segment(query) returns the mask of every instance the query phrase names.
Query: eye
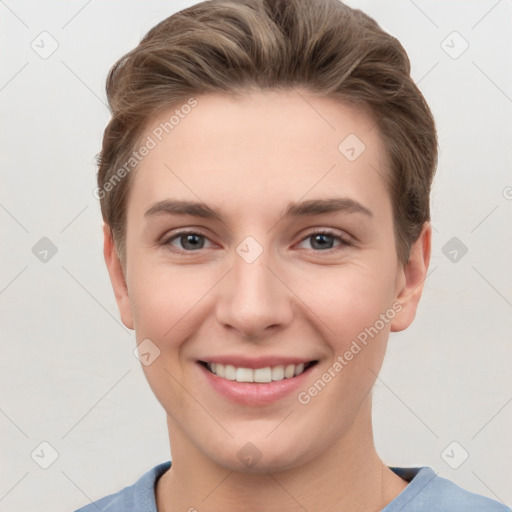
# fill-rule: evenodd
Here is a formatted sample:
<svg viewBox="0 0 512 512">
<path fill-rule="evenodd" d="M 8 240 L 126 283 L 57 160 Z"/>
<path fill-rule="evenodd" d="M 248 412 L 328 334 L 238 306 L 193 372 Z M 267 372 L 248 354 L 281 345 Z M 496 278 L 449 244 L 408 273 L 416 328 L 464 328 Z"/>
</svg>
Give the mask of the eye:
<svg viewBox="0 0 512 512">
<path fill-rule="evenodd" d="M 206 236 L 197 232 L 188 231 L 175 234 L 163 240 L 161 245 L 170 246 L 171 250 L 175 250 L 179 252 L 193 252 L 204 248 L 205 244 L 208 240 Z M 181 247 L 175 245 L 177 242 Z"/>
<path fill-rule="evenodd" d="M 211 243 L 207 237 L 199 232 L 191 231 L 187 231 L 174 234 L 164 239 L 161 244 L 176 252 L 196 252 L 210 246 L 205 246 L 205 243 Z M 326 251 L 351 245 L 349 239 L 332 231 L 324 229 L 324 230 L 309 233 L 306 237 L 302 239 L 301 244 L 309 241 L 313 251 L 317 252 L 322 251 Z M 338 244 L 334 245 L 337 240 Z"/>
<path fill-rule="evenodd" d="M 303 239 L 301 243 L 303 243 L 307 241 L 311 241 L 311 245 L 316 252 L 321 251 L 326 251 L 331 249 L 340 248 L 344 246 L 349 246 L 350 242 L 347 238 L 329 230 L 323 230 L 310 233 Z M 336 240 L 340 243 L 336 246 L 333 245 Z"/>
</svg>

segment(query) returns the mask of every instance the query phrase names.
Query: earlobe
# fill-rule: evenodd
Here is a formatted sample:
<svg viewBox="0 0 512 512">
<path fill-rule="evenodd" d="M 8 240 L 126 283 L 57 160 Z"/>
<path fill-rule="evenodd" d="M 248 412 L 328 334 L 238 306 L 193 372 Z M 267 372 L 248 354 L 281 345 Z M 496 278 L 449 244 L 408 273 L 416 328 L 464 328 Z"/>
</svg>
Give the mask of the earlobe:
<svg viewBox="0 0 512 512">
<path fill-rule="evenodd" d="M 426 221 L 419 237 L 411 246 L 409 257 L 409 261 L 405 264 L 402 270 L 402 282 L 404 285 L 399 290 L 395 300 L 401 304 L 401 309 L 399 313 L 391 323 L 391 331 L 395 332 L 404 330 L 411 324 L 415 317 L 419 301 L 420 300 L 429 265 L 431 252 L 431 237 L 432 229 L 430 223 Z"/>
<path fill-rule="evenodd" d="M 105 223 L 103 227 L 104 237 L 104 249 L 103 249 L 105 261 L 109 274 L 116 300 L 123 324 L 130 329 L 134 329 L 134 324 L 125 276 L 114 242 L 110 227 Z"/>
</svg>

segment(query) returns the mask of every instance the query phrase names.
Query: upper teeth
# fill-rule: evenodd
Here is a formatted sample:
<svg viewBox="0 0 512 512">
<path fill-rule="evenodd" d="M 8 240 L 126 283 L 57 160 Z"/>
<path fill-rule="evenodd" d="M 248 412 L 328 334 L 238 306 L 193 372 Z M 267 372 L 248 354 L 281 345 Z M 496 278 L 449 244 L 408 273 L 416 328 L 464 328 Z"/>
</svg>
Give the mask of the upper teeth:
<svg viewBox="0 0 512 512">
<path fill-rule="evenodd" d="M 234 365 L 215 363 L 207 363 L 207 366 L 210 371 L 220 377 L 230 380 L 235 380 L 239 382 L 248 382 L 267 383 L 273 381 L 278 381 L 300 375 L 304 370 L 305 364 L 301 363 L 297 365 L 281 365 L 273 367 L 267 367 L 254 369 L 232 366 Z"/>
</svg>

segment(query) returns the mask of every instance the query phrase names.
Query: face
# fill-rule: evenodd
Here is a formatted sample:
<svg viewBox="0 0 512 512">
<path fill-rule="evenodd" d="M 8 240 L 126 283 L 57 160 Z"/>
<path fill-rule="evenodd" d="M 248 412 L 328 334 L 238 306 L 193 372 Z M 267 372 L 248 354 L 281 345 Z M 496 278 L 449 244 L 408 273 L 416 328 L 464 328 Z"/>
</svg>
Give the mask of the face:
<svg viewBox="0 0 512 512">
<path fill-rule="evenodd" d="M 370 428 L 370 393 L 383 359 L 390 330 L 402 330 L 412 321 L 428 263 L 429 233 L 427 228 L 411 251 L 411 262 L 405 267 L 398 262 L 393 229 L 392 206 L 386 187 L 386 153 L 377 129 L 368 114 L 332 99 L 314 97 L 303 91 L 249 93 L 238 98 L 215 95 L 196 96 L 197 105 L 158 141 L 154 129 L 170 119 L 171 110 L 153 118 L 142 140 L 150 136 L 157 143 L 141 161 L 132 182 L 127 211 L 126 265 L 123 273 L 106 229 L 105 255 L 124 324 L 136 331 L 137 341 L 148 355 L 143 368 L 150 386 L 167 413 L 173 459 L 183 452 L 237 471 L 275 471 L 299 466 L 342 444 L 356 432 L 367 432 Z"/>
</svg>

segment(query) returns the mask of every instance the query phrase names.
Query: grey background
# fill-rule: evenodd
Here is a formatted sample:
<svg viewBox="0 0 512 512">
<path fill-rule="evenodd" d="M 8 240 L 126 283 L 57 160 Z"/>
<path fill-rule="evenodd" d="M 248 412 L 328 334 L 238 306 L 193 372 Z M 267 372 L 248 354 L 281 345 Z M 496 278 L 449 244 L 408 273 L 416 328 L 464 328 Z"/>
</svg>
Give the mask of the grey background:
<svg viewBox="0 0 512 512">
<path fill-rule="evenodd" d="M 95 158 L 108 117 L 103 88 L 108 70 L 116 59 L 136 45 L 148 28 L 193 1 L 22 1 L 0 0 L 0 80 L 1 158 L 0 221 L 1 228 L 0 301 L 2 328 L 0 383 L 0 511 L 69 511 L 133 483 L 144 471 L 170 458 L 165 417 L 144 378 L 139 362 L 134 356 L 135 336 L 121 324 L 102 257 L 101 216 L 93 191 L 95 184 Z M 510 374 L 512 355 L 512 239 L 510 230 L 512 211 L 512 84 L 511 0 L 491 1 L 349 1 L 350 5 L 362 8 L 402 42 L 412 60 L 413 75 L 436 116 L 440 142 L 440 161 L 432 195 L 433 249 L 430 273 L 415 324 L 404 333 L 392 334 L 384 366 L 375 388 L 375 434 L 378 451 L 388 465 L 403 466 L 430 465 L 438 473 L 466 488 L 512 505 L 511 470 L 512 388 Z"/>
</svg>

